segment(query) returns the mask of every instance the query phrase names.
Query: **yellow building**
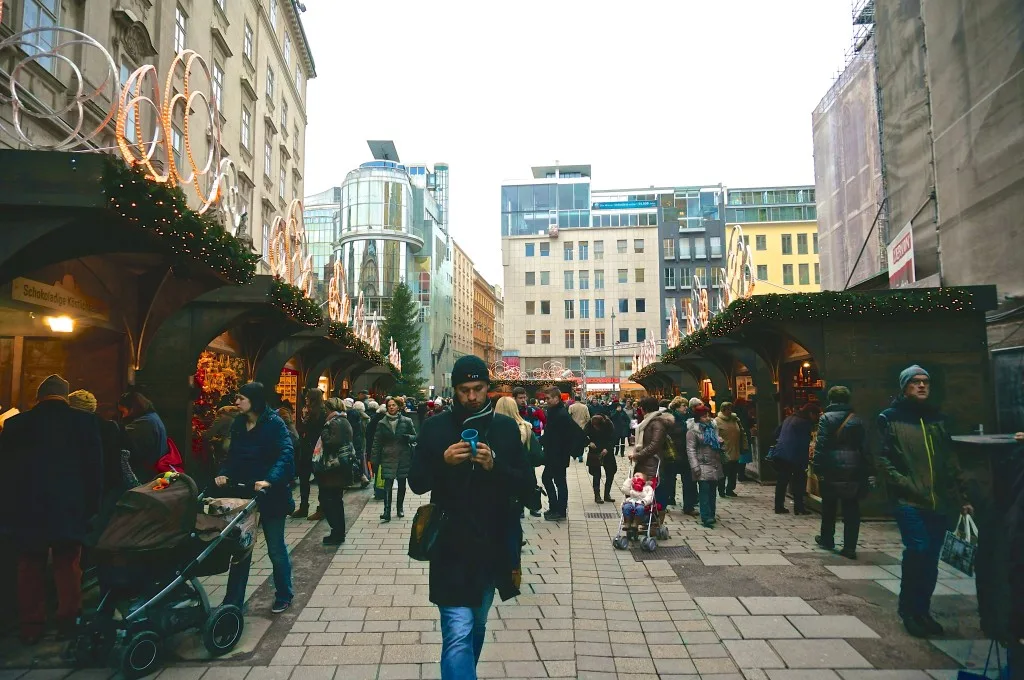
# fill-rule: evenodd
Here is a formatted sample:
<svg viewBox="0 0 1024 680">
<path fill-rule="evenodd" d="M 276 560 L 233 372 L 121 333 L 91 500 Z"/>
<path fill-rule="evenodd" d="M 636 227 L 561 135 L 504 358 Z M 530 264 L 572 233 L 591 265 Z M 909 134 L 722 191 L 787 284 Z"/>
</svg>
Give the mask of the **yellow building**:
<svg viewBox="0 0 1024 680">
<path fill-rule="evenodd" d="M 728 189 L 726 219 L 729 236 L 733 226 L 740 225 L 753 259 L 754 275 L 757 279 L 754 294 L 805 292 L 816 292 L 821 290 L 814 186 L 793 186 L 746 189 Z"/>
</svg>

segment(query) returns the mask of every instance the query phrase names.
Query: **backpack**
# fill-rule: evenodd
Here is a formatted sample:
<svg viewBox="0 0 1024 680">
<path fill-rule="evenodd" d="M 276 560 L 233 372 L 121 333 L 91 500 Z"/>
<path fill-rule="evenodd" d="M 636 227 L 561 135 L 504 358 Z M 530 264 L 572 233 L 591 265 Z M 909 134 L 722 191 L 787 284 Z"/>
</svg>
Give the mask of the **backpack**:
<svg viewBox="0 0 1024 680">
<path fill-rule="evenodd" d="M 539 439 L 536 434 L 531 433 L 529 442 L 527 447 L 526 454 L 527 461 L 535 468 L 544 464 L 544 454 L 542 446 Z"/>
</svg>

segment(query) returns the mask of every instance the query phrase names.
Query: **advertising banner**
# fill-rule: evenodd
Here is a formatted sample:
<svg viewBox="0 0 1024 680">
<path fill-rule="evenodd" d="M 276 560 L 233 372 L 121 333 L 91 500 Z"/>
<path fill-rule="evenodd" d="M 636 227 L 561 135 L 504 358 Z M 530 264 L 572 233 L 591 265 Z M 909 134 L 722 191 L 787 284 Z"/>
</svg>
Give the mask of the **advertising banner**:
<svg viewBox="0 0 1024 680">
<path fill-rule="evenodd" d="M 913 231 L 912 224 L 908 222 L 897 234 L 887 247 L 887 258 L 889 265 L 889 279 L 891 288 L 896 288 L 912 284 L 916 281 L 913 240 Z"/>
</svg>

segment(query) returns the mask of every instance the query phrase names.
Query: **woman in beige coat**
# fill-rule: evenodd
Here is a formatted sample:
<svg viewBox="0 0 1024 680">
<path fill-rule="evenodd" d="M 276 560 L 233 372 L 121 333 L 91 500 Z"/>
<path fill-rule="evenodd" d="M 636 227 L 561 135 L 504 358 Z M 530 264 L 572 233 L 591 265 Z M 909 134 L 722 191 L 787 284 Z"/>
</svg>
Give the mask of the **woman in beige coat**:
<svg viewBox="0 0 1024 680">
<path fill-rule="evenodd" d="M 725 457 L 723 475 L 718 484 L 718 496 L 723 497 L 736 497 L 737 478 L 740 467 L 739 459 L 743 450 L 747 448 L 747 438 L 739 418 L 733 411 L 733 403 L 724 401 L 715 420 L 719 435 L 722 440 Z"/>
</svg>

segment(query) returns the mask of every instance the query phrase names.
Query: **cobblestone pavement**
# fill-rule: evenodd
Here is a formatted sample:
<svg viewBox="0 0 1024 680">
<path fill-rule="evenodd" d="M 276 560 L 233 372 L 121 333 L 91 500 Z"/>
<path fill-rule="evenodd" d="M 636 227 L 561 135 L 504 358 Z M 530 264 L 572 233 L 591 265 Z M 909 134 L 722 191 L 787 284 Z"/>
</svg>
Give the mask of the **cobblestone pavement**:
<svg viewBox="0 0 1024 680">
<path fill-rule="evenodd" d="M 706 530 L 693 519 L 676 514 L 666 523 L 673 535 L 652 554 L 615 550 L 610 543 L 617 529 L 617 505 L 596 505 L 585 466 L 573 463 L 569 470 L 569 520 L 555 523 L 527 517 L 522 596 L 492 608 L 479 675 L 486 678 L 695 678 L 769 680 L 952 680 L 961 666 L 981 668 L 988 645 L 977 630 L 973 581 L 944 568 L 935 604 L 941 620 L 953 623 L 960 639 L 921 641 L 907 637 L 895 618 L 894 589 L 898 589 L 900 539 L 892 522 L 865 523 L 857 563 L 814 548 L 818 516 L 774 515 L 769 488 L 743 483 L 739 498 L 718 500 L 718 528 Z M 302 607 L 291 613 L 280 636 L 266 634 L 246 646 L 255 652 L 199 665 L 185 660 L 159 673 L 160 680 L 328 680 L 439 678 L 440 632 L 438 610 L 428 602 L 427 566 L 406 557 L 409 523 L 415 508 L 426 499 L 409 495 L 406 519 L 379 524 L 380 503 L 369 502 L 349 529 L 347 543 L 325 559 L 325 569 Z M 69 673 L 57 671 L 0 671 L 0 680 L 51 680 Z M 318 541 L 326 527 L 311 532 L 305 542 Z M 311 531 L 309 522 L 294 531 Z M 261 652 L 266 660 L 254 665 Z M 89 677 L 109 677 L 101 671 Z"/>
</svg>

